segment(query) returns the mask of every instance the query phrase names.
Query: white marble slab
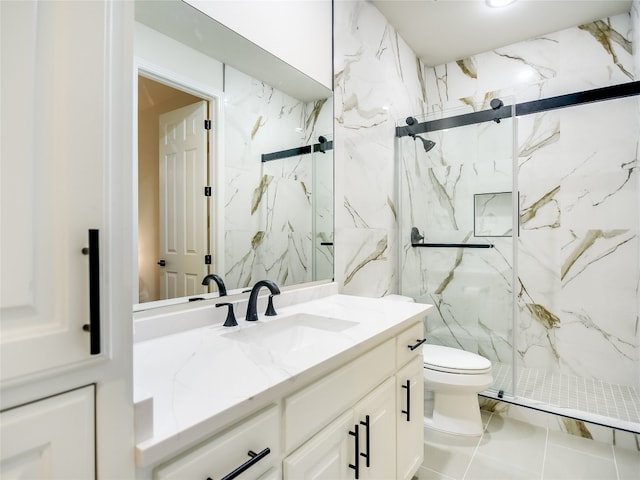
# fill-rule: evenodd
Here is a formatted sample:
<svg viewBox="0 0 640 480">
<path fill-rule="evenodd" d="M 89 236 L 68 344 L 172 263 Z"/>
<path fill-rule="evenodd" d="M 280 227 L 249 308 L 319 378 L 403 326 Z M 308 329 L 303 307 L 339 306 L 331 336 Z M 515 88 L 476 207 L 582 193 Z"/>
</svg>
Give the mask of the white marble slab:
<svg viewBox="0 0 640 480">
<path fill-rule="evenodd" d="M 280 308 L 276 317 L 260 317 L 259 322 L 245 322 L 238 314 L 238 327 L 224 328 L 219 321 L 214 324 L 140 342 L 134 344 L 134 389 L 140 398 L 153 398 L 153 426 L 142 430 L 153 435 L 136 445 L 136 462 L 139 467 L 152 465 L 203 439 L 334 369 L 399 332 L 424 316 L 431 306 L 422 304 L 340 295 L 331 296 Z M 298 345 L 294 341 L 287 350 L 275 350 L 264 342 L 251 343 L 227 336 L 231 332 L 247 332 L 265 323 L 277 321 L 293 314 L 305 313 L 355 322 L 354 326 L 335 333 L 323 333 L 323 341 Z M 179 312 L 174 320 L 180 322 Z"/>
</svg>

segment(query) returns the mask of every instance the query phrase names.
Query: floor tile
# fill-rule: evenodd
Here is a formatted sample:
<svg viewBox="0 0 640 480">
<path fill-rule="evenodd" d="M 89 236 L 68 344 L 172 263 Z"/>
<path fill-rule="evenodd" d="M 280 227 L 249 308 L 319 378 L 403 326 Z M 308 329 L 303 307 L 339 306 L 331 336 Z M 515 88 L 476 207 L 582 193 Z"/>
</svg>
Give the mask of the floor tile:
<svg viewBox="0 0 640 480">
<path fill-rule="evenodd" d="M 516 468 L 529 472 L 542 472 L 547 433 L 546 429 L 528 424 L 514 419 L 510 419 L 498 416 L 493 416 L 487 427 L 477 451 L 479 455 L 492 458 Z"/>
<path fill-rule="evenodd" d="M 616 447 L 614 449 L 614 455 L 619 477 L 619 480 L 638 480 L 640 477 L 640 451 Z"/>
<path fill-rule="evenodd" d="M 425 440 L 424 459 L 423 466 L 438 473 L 457 479 L 461 479 L 469 464 L 478 444 L 480 437 L 470 437 L 450 435 L 425 428 Z"/>
<path fill-rule="evenodd" d="M 613 453 L 612 446 L 608 444 L 590 439 L 577 436 L 563 432 L 555 431 L 549 431 L 548 439 L 549 447 L 558 445 L 592 455 L 602 457 L 612 461 L 613 458 Z"/>
<path fill-rule="evenodd" d="M 542 480 L 566 480 L 573 479 L 586 480 L 590 479 L 599 480 L 617 480 L 617 474 L 614 460 L 592 455 L 558 445 L 551 444 L 546 453 L 543 475 Z"/>
<path fill-rule="evenodd" d="M 421 467 L 415 475 L 413 480 L 459 480 L 434 471 L 425 467 Z"/>
<path fill-rule="evenodd" d="M 508 462 L 498 459 L 492 457 L 488 457 L 478 453 L 474 457 L 463 480 L 480 480 L 484 479 L 499 480 L 540 480 L 541 476 L 539 471 L 535 472 L 522 469 Z"/>
</svg>

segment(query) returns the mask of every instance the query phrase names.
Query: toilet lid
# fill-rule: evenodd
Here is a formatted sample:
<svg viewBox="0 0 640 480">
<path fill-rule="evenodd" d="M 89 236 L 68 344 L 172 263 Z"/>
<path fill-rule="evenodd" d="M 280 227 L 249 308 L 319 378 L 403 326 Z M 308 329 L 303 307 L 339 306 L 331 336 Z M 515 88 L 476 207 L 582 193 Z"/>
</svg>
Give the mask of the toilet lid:
<svg viewBox="0 0 640 480">
<path fill-rule="evenodd" d="M 423 357 L 425 367 L 435 370 L 450 373 L 473 374 L 479 374 L 491 371 L 491 362 L 487 359 L 477 354 L 454 348 L 428 344 L 423 346 Z"/>
</svg>

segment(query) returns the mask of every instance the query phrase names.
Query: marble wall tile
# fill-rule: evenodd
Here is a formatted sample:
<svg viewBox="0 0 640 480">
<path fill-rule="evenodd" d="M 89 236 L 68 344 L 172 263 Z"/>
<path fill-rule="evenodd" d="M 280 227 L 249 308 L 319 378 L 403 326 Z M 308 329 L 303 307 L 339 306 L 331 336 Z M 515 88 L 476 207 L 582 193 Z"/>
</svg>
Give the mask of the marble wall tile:
<svg viewBox="0 0 640 480">
<path fill-rule="evenodd" d="M 359 1 L 334 2 L 334 25 L 335 39 L 334 70 L 336 197 L 336 242 L 340 247 L 335 251 L 336 279 L 344 292 L 369 296 L 379 296 L 397 291 L 397 257 L 395 249 L 397 232 L 397 171 L 395 163 L 395 120 L 422 110 L 425 92 L 422 66 L 416 56 L 372 3 Z"/>
<path fill-rule="evenodd" d="M 262 163 L 261 154 L 317 143 L 319 135 L 331 136 L 332 130 L 331 102 L 326 100 L 305 103 L 291 97 L 276 89 L 227 66 L 225 70 L 225 115 L 226 121 L 225 138 L 225 278 L 228 284 L 240 287 L 249 286 L 259 279 L 273 278 L 281 285 L 287 285 L 308 282 L 313 279 L 313 210 L 316 202 L 313 197 L 314 179 L 314 156 L 310 154 Z M 327 257 L 324 267 L 325 271 L 332 269 Z M 324 216 L 329 216 L 328 210 L 332 205 L 324 205 Z M 331 188 L 325 181 L 324 190 Z"/>
<path fill-rule="evenodd" d="M 637 99 L 619 99 L 517 118 L 517 178 L 520 207 L 520 235 L 518 241 L 517 319 L 514 345 L 522 366 L 541 368 L 627 385 L 640 385 L 638 315 L 640 263 L 638 248 L 640 186 L 638 176 L 638 145 L 640 130 Z M 637 30 L 632 28 L 639 6 L 634 2 L 636 11 L 500 48 L 456 62 L 425 69 L 427 92 L 425 108 L 431 118 L 487 109 L 490 98 L 507 96 L 510 104 L 632 81 L 635 69 L 631 41 Z M 408 139 L 400 139 L 401 179 L 401 230 L 405 236 L 416 225 L 429 241 L 466 240 L 472 230 L 466 197 L 482 191 L 511 191 L 511 143 L 491 124 L 473 129 L 467 127 L 426 134 L 438 144 L 427 156 Z M 415 252 L 404 237 L 400 262 L 402 292 L 436 304 L 438 308 L 429 316 L 428 331 L 437 342 L 485 352 L 490 359 L 504 358 L 511 340 L 510 288 L 507 278 L 513 261 L 507 247 L 502 257 L 486 261 L 482 271 L 477 255 L 457 252 Z M 482 325 L 492 325 L 485 329 L 488 347 L 482 344 Z M 496 297 L 496 305 L 481 302 L 486 296 Z"/>
<path fill-rule="evenodd" d="M 491 97 L 515 96 L 521 102 L 632 81 L 634 69 L 631 45 L 631 19 L 628 13 L 503 47 L 454 62 L 424 69 L 427 88 L 427 111 L 432 112 L 455 107 L 487 104 Z"/>
</svg>

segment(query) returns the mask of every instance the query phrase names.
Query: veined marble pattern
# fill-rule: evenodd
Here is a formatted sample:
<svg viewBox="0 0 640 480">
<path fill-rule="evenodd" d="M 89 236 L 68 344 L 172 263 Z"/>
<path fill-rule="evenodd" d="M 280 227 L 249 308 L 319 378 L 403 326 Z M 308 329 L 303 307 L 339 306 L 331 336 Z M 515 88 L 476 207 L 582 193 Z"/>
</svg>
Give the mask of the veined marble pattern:
<svg viewBox="0 0 640 480">
<path fill-rule="evenodd" d="M 570 108 L 544 114 L 545 118 L 525 118 L 519 123 L 520 149 L 521 235 L 519 245 L 520 310 L 518 352 L 524 366 L 542 368 L 623 385 L 636 385 L 638 357 L 637 331 L 638 257 L 638 161 L 636 147 L 640 129 L 635 98 L 610 101 Z M 540 138 L 555 140 L 541 143 Z"/>
<path fill-rule="evenodd" d="M 519 102 L 527 101 L 632 81 L 634 69 L 631 45 L 631 19 L 629 14 L 623 14 L 586 25 L 569 29 L 500 48 L 458 61 L 425 69 L 427 112 L 443 111 L 453 107 L 483 105 L 492 97 L 517 96 Z"/>
<path fill-rule="evenodd" d="M 334 2 L 335 62 L 334 100 L 335 104 L 336 203 L 336 277 L 344 293 L 371 296 L 380 296 L 397 290 L 397 170 L 394 163 L 395 151 L 395 120 L 421 109 L 424 101 L 424 86 L 421 63 L 373 4 L 365 1 Z"/>
<path fill-rule="evenodd" d="M 640 218 L 639 156 L 640 128 L 637 98 L 627 98 L 525 116 L 517 119 L 517 177 L 520 205 L 520 234 L 517 245 L 518 279 L 515 288 L 517 299 L 516 343 L 512 346 L 512 315 L 507 302 L 513 288 L 508 274 L 512 260 L 508 247 L 500 245 L 495 251 L 419 252 L 403 243 L 402 270 L 402 292 L 438 306 L 427 321 L 427 333 L 433 341 L 482 353 L 494 361 L 508 358 L 508 348 L 515 347 L 519 366 L 625 386 L 640 388 L 639 341 L 640 242 L 638 237 Z M 632 21 L 638 26 L 637 1 L 633 15 L 621 15 L 492 51 L 453 63 L 425 69 L 428 117 L 444 117 L 486 109 L 490 98 L 510 96 L 507 104 L 633 81 L 634 64 L 631 47 Z M 512 191 L 508 169 L 512 157 L 493 154 L 500 137 L 490 138 L 488 123 L 484 132 L 464 127 L 426 135 L 438 145 L 426 155 L 408 139 L 401 139 L 402 179 L 401 228 L 407 232 L 416 225 L 429 241 L 443 241 L 446 237 L 468 242 L 473 239 L 464 205 L 471 202 L 469 190 L 484 190 L 484 181 L 493 182 L 494 191 Z M 478 170 L 479 158 L 488 155 L 499 160 L 486 173 Z M 493 314 L 493 321 L 502 327 L 482 328 Z M 482 259 L 486 262 L 483 276 L 476 267 Z M 426 157 L 432 157 L 429 168 L 423 164 Z M 490 140 L 481 145 L 485 132 Z"/>
<path fill-rule="evenodd" d="M 225 134 L 225 282 L 238 287 L 249 286 L 259 279 L 272 278 L 282 285 L 308 282 L 313 279 L 313 212 L 317 202 L 313 197 L 314 180 L 313 173 L 314 154 L 310 154 L 262 163 L 261 154 L 317 143 L 318 136 L 331 131 L 331 102 L 319 101 L 305 104 L 228 66 L 225 70 L 225 116 L 227 120 Z M 316 185 L 318 189 L 328 188 L 324 179 Z M 332 260 L 329 256 L 325 261 L 324 272 L 329 270 L 328 263 Z M 325 204 L 321 209 L 325 217 L 330 216 Z"/>
</svg>

